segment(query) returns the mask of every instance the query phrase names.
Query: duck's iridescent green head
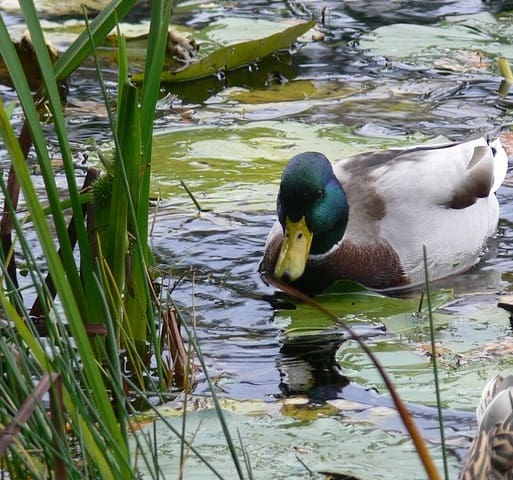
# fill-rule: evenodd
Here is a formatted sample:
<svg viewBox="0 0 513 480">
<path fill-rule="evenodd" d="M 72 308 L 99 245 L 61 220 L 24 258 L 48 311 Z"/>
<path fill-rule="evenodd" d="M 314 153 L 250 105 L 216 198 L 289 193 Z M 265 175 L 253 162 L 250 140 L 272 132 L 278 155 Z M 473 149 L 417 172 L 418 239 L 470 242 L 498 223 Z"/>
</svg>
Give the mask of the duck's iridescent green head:
<svg viewBox="0 0 513 480">
<path fill-rule="evenodd" d="M 325 253 L 341 240 L 347 224 L 349 209 L 343 188 L 335 176 L 332 166 L 324 155 L 314 152 L 306 152 L 294 156 L 289 162 L 283 172 L 277 202 L 278 218 L 284 230 L 284 239 L 275 270 L 275 276 L 286 281 L 294 281 L 303 274 L 308 255 Z"/>
</svg>

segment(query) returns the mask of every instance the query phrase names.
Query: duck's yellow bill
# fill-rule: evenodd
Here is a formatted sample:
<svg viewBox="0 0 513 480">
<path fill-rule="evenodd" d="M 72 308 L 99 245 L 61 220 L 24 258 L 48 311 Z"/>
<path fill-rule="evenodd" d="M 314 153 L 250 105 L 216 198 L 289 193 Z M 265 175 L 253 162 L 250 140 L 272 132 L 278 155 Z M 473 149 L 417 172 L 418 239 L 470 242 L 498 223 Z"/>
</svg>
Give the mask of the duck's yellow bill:
<svg viewBox="0 0 513 480">
<path fill-rule="evenodd" d="M 274 274 L 277 279 L 292 282 L 298 279 L 304 272 L 309 254 L 312 240 L 312 233 L 307 226 L 304 216 L 297 222 L 293 222 L 287 217 L 285 225 L 284 237 L 279 255 L 275 267 Z"/>
</svg>

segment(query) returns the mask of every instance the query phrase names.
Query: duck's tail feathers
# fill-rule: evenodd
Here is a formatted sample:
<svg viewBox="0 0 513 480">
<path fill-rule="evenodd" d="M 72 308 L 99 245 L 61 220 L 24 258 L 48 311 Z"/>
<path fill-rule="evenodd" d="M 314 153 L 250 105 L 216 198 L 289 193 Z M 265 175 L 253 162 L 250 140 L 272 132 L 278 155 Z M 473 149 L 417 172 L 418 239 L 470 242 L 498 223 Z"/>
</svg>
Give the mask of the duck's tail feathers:
<svg viewBox="0 0 513 480">
<path fill-rule="evenodd" d="M 507 172 L 508 164 L 508 157 L 498 137 L 494 141 L 489 141 L 489 145 L 492 149 L 493 153 L 494 167 L 494 178 L 493 185 L 491 191 L 494 192 L 500 187 L 504 180 Z"/>
</svg>

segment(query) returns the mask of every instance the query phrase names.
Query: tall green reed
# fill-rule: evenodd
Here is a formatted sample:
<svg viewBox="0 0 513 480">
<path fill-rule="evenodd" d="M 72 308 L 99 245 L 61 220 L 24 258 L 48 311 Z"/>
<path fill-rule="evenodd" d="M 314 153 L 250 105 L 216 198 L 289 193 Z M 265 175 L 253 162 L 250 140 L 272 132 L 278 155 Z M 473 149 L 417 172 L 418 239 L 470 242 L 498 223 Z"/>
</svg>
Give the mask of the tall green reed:
<svg viewBox="0 0 513 480">
<path fill-rule="evenodd" d="M 11 161 L 12 171 L 21 188 L 28 213 L 26 218 L 20 218 L 7 186 L 2 182 L 7 211 L 16 232 L 15 248 L 2 252 L 0 301 L 8 324 L 7 339 L 2 350 L 5 372 L 2 384 L 4 394 L 0 413 L 4 423 L 31 393 L 34 381 L 44 373 L 55 375 L 62 381 L 62 398 L 71 435 L 56 446 L 54 428 L 41 405 L 24 427 L 19 441 L 13 442 L 6 459 L 10 473 L 27 478 L 46 478 L 56 467 L 56 455 L 68 465 L 68 476 L 76 478 L 136 478 L 137 470 L 128 445 L 129 416 L 131 410 L 125 390 L 128 383 L 118 361 L 123 348 L 130 353 L 130 360 L 143 392 L 145 379 L 151 377 L 143 357 L 146 341 L 152 342 L 156 358 L 160 359 L 159 340 L 155 325 L 157 315 L 161 313 L 152 296 L 148 267 L 151 261 L 147 242 L 148 230 L 149 184 L 153 117 L 158 96 L 172 1 L 160 0 L 153 1 L 144 83 L 141 92 L 129 83 L 126 56 L 122 40 L 120 44 L 118 115 L 111 123 L 115 148 L 113 169 L 104 175 L 111 177 L 107 202 L 100 206 L 91 205 L 95 216 L 95 228 L 87 228 L 84 205 L 89 199 L 79 188 L 58 84 L 71 74 L 134 5 L 135 0 L 115 0 L 104 9 L 53 65 L 34 4 L 29 0 L 20 4 L 33 44 L 42 79 L 41 91 L 33 95 L 3 19 L 0 16 L 0 53 L 16 89 L 44 183 L 44 195 L 36 191 L 26 161 L 26 149 L 22 148 L 2 102 L 0 106 L 0 134 Z M 64 203 L 60 197 L 38 109 L 42 98 L 49 109 L 63 162 L 68 200 Z M 6 267 L 14 252 L 28 266 L 31 289 L 37 294 L 47 333 L 43 338 L 31 317 L 24 293 Z M 27 227 L 32 229 L 40 244 L 51 280 L 49 284 L 26 239 Z M 65 204 L 70 207 L 77 252 L 66 219 Z M 163 366 L 159 362 L 160 386 L 165 386 Z M 42 196 L 47 198 L 48 208 L 43 205 Z M 80 463 L 75 457 L 77 450 L 80 454 Z"/>
</svg>

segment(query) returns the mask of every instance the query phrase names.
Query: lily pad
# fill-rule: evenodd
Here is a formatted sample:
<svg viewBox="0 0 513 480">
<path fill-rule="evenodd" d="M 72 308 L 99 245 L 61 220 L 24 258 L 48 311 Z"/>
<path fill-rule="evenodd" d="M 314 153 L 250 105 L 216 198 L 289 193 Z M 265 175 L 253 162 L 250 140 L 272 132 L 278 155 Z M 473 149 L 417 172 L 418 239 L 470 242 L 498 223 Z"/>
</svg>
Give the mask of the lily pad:
<svg viewBox="0 0 513 480">
<path fill-rule="evenodd" d="M 480 57 L 487 56 L 494 59 L 499 56 L 513 57 L 513 28 L 511 22 L 499 22 L 489 15 L 483 15 L 459 20 L 450 23 L 446 22 L 433 26 L 406 24 L 397 24 L 378 28 L 371 33 L 364 36 L 360 42 L 361 48 L 370 50 L 374 54 L 381 55 L 394 59 L 405 59 L 420 64 L 436 64 L 450 52 L 479 52 Z M 477 63 L 471 59 L 462 63 L 467 64 L 469 70 L 483 70 L 482 62 Z"/>
<path fill-rule="evenodd" d="M 357 88 L 351 85 L 336 83 L 338 82 L 320 82 L 317 84 L 313 80 L 297 79 L 282 84 L 280 83 L 269 86 L 263 89 L 252 89 L 234 88 L 226 92 L 227 97 L 240 103 L 253 105 L 266 103 L 281 102 L 321 99 L 338 99 L 348 97 L 356 92 Z"/>
<path fill-rule="evenodd" d="M 344 281 L 339 282 L 325 293 L 315 298 L 324 307 L 344 321 L 374 324 L 384 325 L 387 331 L 397 333 L 421 326 L 427 327 L 427 307 L 426 302 L 421 300 L 420 295 L 406 298 L 397 298 L 388 296 L 368 290 L 356 283 Z M 276 325 L 282 328 L 282 342 L 287 343 L 295 343 L 307 339 L 311 341 L 317 337 L 320 341 L 337 336 L 343 338 L 346 333 L 342 327 L 312 306 L 300 303 L 295 310 L 287 311 L 280 311 L 275 318 Z M 453 296 L 452 290 L 443 289 L 431 294 L 431 304 L 433 309 L 438 308 L 451 300 Z M 362 331 L 363 334 L 374 333 Z M 444 316 L 437 320 L 443 320 Z"/>
<path fill-rule="evenodd" d="M 511 372 L 511 346 L 508 314 L 491 302 L 489 306 L 479 305 L 470 311 L 460 314 L 451 314 L 445 328 L 436 328 L 435 341 L 443 352 L 438 358 L 438 375 L 443 401 L 453 409 L 464 409 L 474 412 L 485 383 L 498 372 Z M 371 348 L 405 401 L 434 405 L 436 401 L 433 386 L 433 369 L 431 359 L 423 347 L 431 342 L 425 329 L 424 332 L 410 332 L 406 335 L 377 338 L 372 341 Z M 385 393 L 386 387 L 367 356 L 355 342 L 348 341 L 343 343 L 337 352 L 336 359 L 344 374 L 364 388 L 374 388 Z"/>
<path fill-rule="evenodd" d="M 409 440 L 401 437 L 402 425 L 394 409 L 386 407 L 341 400 L 321 406 L 313 405 L 304 398 L 268 402 L 238 402 L 221 400 L 224 419 L 238 449 L 237 431 L 244 451 L 248 455 L 255 480 L 274 479 L 287 479 L 326 478 L 320 472 L 337 472 L 337 478 L 375 478 L 374 472 L 379 472 L 379 479 L 401 479 L 421 478 L 422 465 Z M 161 468 L 167 478 L 176 478 L 181 474 L 188 479 L 217 478 L 195 454 L 200 453 L 218 473 L 219 478 L 238 478 L 237 472 L 225 439 L 221 433 L 219 419 L 214 409 L 208 406 L 203 410 L 187 413 L 186 418 L 160 411 L 163 418 L 135 433 L 131 438 L 133 450 L 144 453 L 136 458 L 144 458 L 148 451 L 147 438 L 154 439 Z M 432 437 L 431 431 L 437 431 L 436 417 L 425 410 L 422 420 L 423 434 Z M 181 467 L 180 460 L 181 441 L 174 432 L 184 432 L 185 438 L 195 447 L 195 452 L 188 451 Z M 458 458 L 454 455 L 449 457 L 450 474 L 455 477 L 458 471 Z M 142 476 L 151 476 L 151 467 L 141 460 L 138 465 Z M 463 435 L 459 431 L 449 430 L 446 441 L 456 441 Z M 433 449 L 434 458 L 441 463 L 441 448 Z M 243 462 L 242 452 L 238 461 Z M 366 396 L 376 399 L 366 392 Z"/>
<path fill-rule="evenodd" d="M 272 106 L 267 104 L 252 106 L 245 105 L 231 105 L 229 115 L 238 114 L 245 108 L 246 119 L 250 114 L 258 121 L 251 121 L 239 126 L 227 123 L 228 127 L 221 126 L 225 117 L 224 111 L 214 111 L 198 118 L 199 126 L 181 127 L 162 132 L 154 138 L 152 168 L 155 191 L 165 198 L 173 198 L 174 209 L 184 201 L 185 208 L 191 203 L 178 179 L 182 179 L 196 196 L 204 208 L 215 209 L 216 213 L 240 211 L 267 211 L 274 205 L 280 176 L 287 159 L 295 154 L 308 149 L 323 152 L 331 161 L 363 151 L 402 146 L 413 143 L 425 143 L 429 140 L 420 134 L 397 138 L 367 137 L 363 138 L 346 127 L 328 123 L 310 125 L 300 121 L 264 121 L 264 116 Z M 290 102 L 273 106 L 282 115 L 308 110 L 308 102 Z"/>
</svg>

